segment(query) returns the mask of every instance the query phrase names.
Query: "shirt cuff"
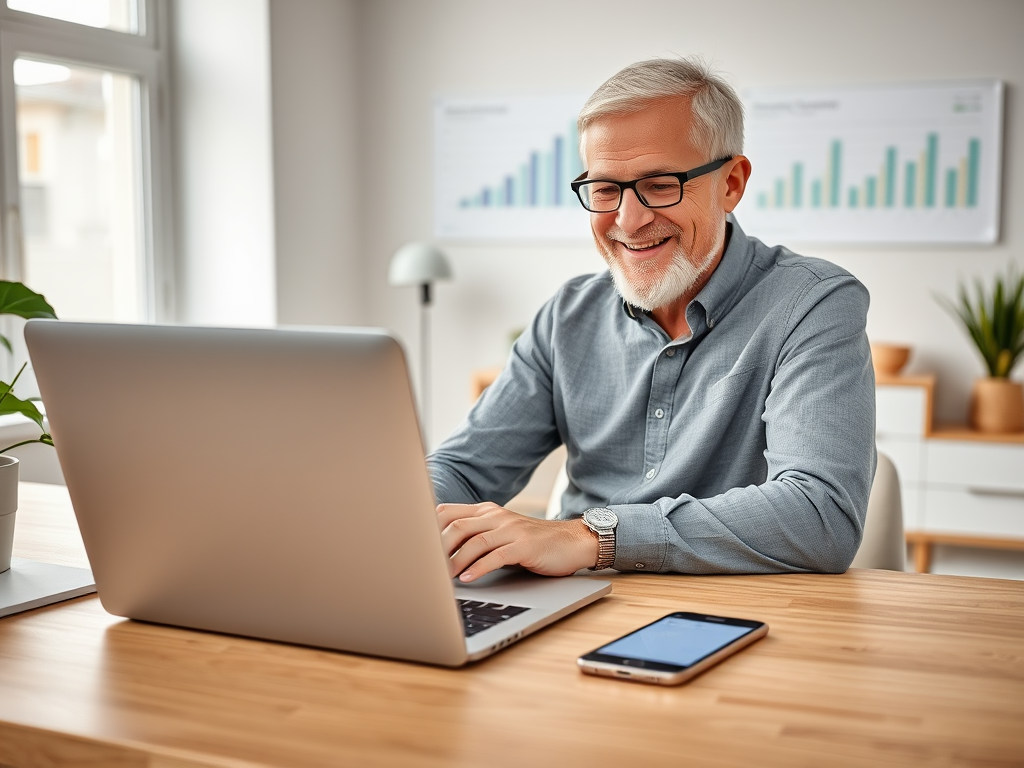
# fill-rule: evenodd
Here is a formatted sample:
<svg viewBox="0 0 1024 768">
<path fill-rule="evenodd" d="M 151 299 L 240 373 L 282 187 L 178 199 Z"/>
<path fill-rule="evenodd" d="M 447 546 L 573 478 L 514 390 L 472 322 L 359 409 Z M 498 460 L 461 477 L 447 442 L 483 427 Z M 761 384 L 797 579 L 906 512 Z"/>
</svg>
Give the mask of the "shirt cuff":
<svg viewBox="0 0 1024 768">
<path fill-rule="evenodd" d="M 658 572 L 663 570 L 666 560 L 669 541 L 668 523 L 662 510 L 654 504 L 610 505 L 609 507 L 617 516 L 615 560 L 611 566 L 617 571 Z"/>
</svg>

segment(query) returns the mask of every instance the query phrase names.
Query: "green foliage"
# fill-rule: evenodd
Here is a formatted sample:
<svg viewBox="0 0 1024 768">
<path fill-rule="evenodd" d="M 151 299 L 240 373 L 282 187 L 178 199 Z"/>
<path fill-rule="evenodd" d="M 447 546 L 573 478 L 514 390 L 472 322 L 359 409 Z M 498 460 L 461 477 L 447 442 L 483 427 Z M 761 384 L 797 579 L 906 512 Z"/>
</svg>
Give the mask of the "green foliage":
<svg viewBox="0 0 1024 768">
<path fill-rule="evenodd" d="M 0 314 L 9 314 L 27 319 L 40 318 L 56 318 L 55 311 L 43 296 L 30 290 L 21 283 L 0 280 Z M 33 401 L 16 398 L 12 390 L 28 364 L 24 364 L 10 384 L 0 381 L 0 415 L 19 413 L 27 417 L 37 424 L 41 432 L 40 438 L 25 441 L 0 449 L 0 454 L 19 446 L 37 442 L 53 446 L 52 437 L 44 431 L 43 415 Z M 0 334 L 0 342 L 9 352 L 13 352 L 10 340 Z"/>
<path fill-rule="evenodd" d="M 21 283 L 0 280 L 0 315 L 5 314 L 13 315 L 27 319 L 40 318 L 56 318 L 55 311 L 42 295 L 32 291 Z M 7 348 L 9 352 L 13 352 L 12 345 L 6 337 L 0 334 L 0 344 Z"/>
<path fill-rule="evenodd" d="M 997 274 L 993 291 L 988 295 L 980 281 L 975 280 L 975 295 L 973 302 L 965 285 L 959 285 L 958 303 L 944 297 L 937 297 L 941 304 L 962 322 L 980 353 L 991 377 L 1008 378 L 1013 368 L 1024 353 L 1024 275 L 1018 276 L 1011 266 L 1005 277 Z"/>
</svg>

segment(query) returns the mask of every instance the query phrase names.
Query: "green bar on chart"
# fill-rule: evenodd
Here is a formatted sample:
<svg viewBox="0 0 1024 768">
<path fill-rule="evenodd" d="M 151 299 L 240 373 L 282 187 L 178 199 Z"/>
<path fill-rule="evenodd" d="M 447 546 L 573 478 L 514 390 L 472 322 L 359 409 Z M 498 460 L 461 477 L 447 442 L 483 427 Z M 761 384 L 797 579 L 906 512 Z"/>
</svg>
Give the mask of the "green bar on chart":
<svg viewBox="0 0 1024 768">
<path fill-rule="evenodd" d="M 841 142 L 838 140 L 833 140 L 831 146 L 830 168 L 829 177 L 831 186 L 830 193 L 830 203 L 831 207 L 839 207 L 840 203 L 840 198 L 841 180 L 840 173 L 841 151 Z"/>
<path fill-rule="evenodd" d="M 869 177 L 866 179 L 865 192 L 865 203 L 866 207 L 872 208 L 876 206 L 877 183 L 877 179 L 874 177 Z"/>
<path fill-rule="evenodd" d="M 885 201 L 884 203 L 886 207 L 893 207 L 895 204 L 897 167 L 897 151 L 895 147 L 888 147 L 886 154 L 886 158 Z"/>
<path fill-rule="evenodd" d="M 850 187 L 848 191 L 848 204 L 850 208 L 858 208 L 858 189 L 855 187 Z"/>
<path fill-rule="evenodd" d="M 917 175 L 916 163 L 912 161 L 908 161 L 905 165 L 904 202 L 904 207 L 913 208 L 915 204 L 916 192 L 915 186 Z"/>
<path fill-rule="evenodd" d="M 801 208 L 803 203 L 802 197 L 803 181 L 803 164 L 798 162 L 793 164 L 792 175 L 792 184 L 791 188 L 792 194 L 792 206 L 795 208 Z"/>
<path fill-rule="evenodd" d="M 779 208 L 783 208 L 785 203 L 785 183 L 783 179 L 777 179 L 775 184 L 774 203 L 774 207 Z"/>
<path fill-rule="evenodd" d="M 978 203 L 979 169 L 980 163 L 980 140 L 973 138 L 969 140 L 968 149 L 967 176 L 966 203 L 968 207 L 976 207 Z"/>
<path fill-rule="evenodd" d="M 938 134 L 934 133 L 929 133 L 927 139 L 927 148 L 925 172 L 924 193 L 924 202 L 926 207 L 933 207 L 936 205 L 938 148 Z"/>
<path fill-rule="evenodd" d="M 822 201 L 822 181 L 819 179 L 813 179 L 811 186 L 811 204 L 813 208 L 820 208 Z"/>
<path fill-rule="evenodd" d="M 945 207 L 951 208 L 956 206 L 957 190 L 957 171 L 952 168 L 946 170 L 946 176 L 945 183 L 946 187 L 945 192 Z"/>
<path fill-rule="evenodd" d="M 758 208 L 768 208 L 768 200 L 767 193 L 761 191 L 758 195 Z"/>
</svg>

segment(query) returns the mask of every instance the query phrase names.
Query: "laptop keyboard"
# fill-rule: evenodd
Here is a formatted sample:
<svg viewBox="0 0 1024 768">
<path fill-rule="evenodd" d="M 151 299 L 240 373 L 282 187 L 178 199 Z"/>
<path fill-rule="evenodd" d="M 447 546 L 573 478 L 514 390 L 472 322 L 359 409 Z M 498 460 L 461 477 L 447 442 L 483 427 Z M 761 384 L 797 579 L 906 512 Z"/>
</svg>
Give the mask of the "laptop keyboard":
<svg viewBox="0 0 1024 768">
<path fill-rule="evenodd" d="M 523 613 L 529 609 L 525 607 L 484 602 L 465 599 L 457 599 L 462 617 L 463 622 L 464 634 L 468 637 L 490 628 L 501 622 Z"/>
</svg>

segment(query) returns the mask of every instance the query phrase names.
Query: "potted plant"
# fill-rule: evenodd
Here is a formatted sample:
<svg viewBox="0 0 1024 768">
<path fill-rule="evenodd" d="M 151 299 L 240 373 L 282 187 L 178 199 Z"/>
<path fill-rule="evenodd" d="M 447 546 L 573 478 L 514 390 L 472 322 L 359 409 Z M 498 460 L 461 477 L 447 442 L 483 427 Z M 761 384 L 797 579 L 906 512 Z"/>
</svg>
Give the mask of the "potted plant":
<svg viewBox="0 0 1024 768">
<path fill-rule="evenodd" d="M 955 303 L 944 297 L 939 297 L 940 302 L 955 316 L 959 318 L 984 360 L 989 376 L 976 381 L 971 397 L 970 418 L 972 427 L 984 432 L 1024 432 L 1024 385 L 1010 380 L 1011 371 L 1024 353 L 1024 275 L 1018 276 L 1011 266 L 1005 277 L 997 274 L 992 292 L 987 294 L 980 281 L 975 282 L 975 297 L 973 302 L 964 284 L 959 285 L 959 302 Z"/>
<path fill-rule="evenodd" d="M 14 395 L 13 389 L 26 367 L 25 362 L 10 383 L 0 381 L 0 415 L 20 414 L 29 418 L 40 428 L 39 438 L 24 440 L 0 449 L 0 574 L 10 568 L 15 519 L 18 501 L 19 463 L 17 458 L 4 455 L 8 450 L 31 443 L 53 444 L 51 436 L 46 432 L 43 421 L 43 415 L 32 398 L 22 399 Z M 56 318 L 54 310 L 44 298 L 20 283 L 0 280 L 0 314 L 12 315 L 27 319 L 36 318 Z M 13 348 L 6 336 L 0 335 L 0 343 L 13 353 Z"/>
</svg>

